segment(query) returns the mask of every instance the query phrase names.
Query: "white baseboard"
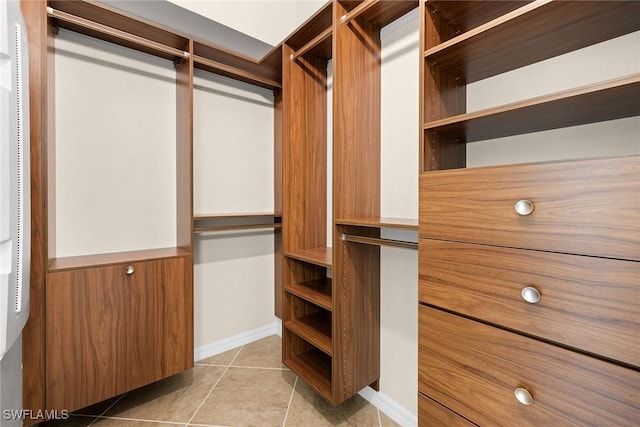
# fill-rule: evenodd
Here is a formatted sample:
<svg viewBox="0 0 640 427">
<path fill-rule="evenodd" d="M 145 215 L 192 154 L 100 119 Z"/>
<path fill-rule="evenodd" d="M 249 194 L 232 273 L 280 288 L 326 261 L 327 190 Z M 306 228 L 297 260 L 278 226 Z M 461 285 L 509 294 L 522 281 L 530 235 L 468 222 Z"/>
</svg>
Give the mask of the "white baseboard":
<svg viewBox="0 0 640 427">
<path fill-rule="evenodd" d="M 417 415 L 411 412 L 381 392 L 377 392 L 370 387 L 366 387 L 365 389 L 361 390 L 358 394 L 375 406 L 385 414 L 403 427 L 415 427 L 418 423 Z"/>
<path fill-rule="evenodd" d="M 258 328 L 212 343 L 194 349 L 194 361 L 197 362 L 204 359 L 224 352 L 275 334 L 276 335 L 281 336 L 281 332 L 282 324 L 280 318 L 275 318 L 274 322 Z"/>
</svg>

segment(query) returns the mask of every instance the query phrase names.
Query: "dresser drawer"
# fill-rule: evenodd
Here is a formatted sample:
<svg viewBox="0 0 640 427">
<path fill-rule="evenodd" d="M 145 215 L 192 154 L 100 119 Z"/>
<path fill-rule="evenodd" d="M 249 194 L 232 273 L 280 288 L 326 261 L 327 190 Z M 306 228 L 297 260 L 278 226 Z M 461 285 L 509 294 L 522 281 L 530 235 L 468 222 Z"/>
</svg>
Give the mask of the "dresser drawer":
<svg viewBox="0 0 640 427">
<path fill-rule="evenodd" d="M 420 176 L 420 237 L 460 241 L 625 259 L 640 260 L 640 156 L 620 158 L 440 171 L 427 173 Z M 530 201 L 534 210 L 528 215 L 517 214 L 515 207 L 519 201 Z"/>
<path fill-rule="evenodd" d="M 473 427 L 475 425 L 429 398 L 419 393 L 418 402 L 418 423 L 420 427 Z"/>
<path fill-rule="evenodd" d="M 640 426 L 640 372 L 635 371 L 500 329 L 424 306 L 419 307 L 419 391 L 475 423 L 482 425 L 529 426 Z M 519 389 L 527 390 L 532 397 L 532 404 L 524 405 L 516 399 L 515 392 Z"/>
<path fill-rule="evenodd" d="M 626 261 L 461 243 L 421 239 L 419 269 L 419 301 L 528 333 L 640 367 L 640 262 Z M 524 289 L 529 300 L 538 293 L 540 301 L 533 303 L 527 302 L 522 295 Z"/>
</svg>

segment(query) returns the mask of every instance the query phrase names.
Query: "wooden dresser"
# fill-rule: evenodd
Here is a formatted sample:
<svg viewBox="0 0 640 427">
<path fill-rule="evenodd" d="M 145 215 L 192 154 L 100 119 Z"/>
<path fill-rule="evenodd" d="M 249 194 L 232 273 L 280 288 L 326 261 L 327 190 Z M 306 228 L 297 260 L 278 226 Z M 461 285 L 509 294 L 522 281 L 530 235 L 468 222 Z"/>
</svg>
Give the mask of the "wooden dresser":
<svg viewBox="0 0 640 427">
<path fill-rule="evenodd" d="M 638 425 L 640 421 L 640 282 L 640 156 L 620 158 L 440 171 L 424 175 L 421 182 L 419 294 L 419 377 L 421 424 L 435 425 L 432 407 L 439 404 L 478 425 Z"/>
<path fill-rule="evenodd" d="M 612 122 L 602 128 L 597 153 L 586 155 L 580 133 L 551 133 L 558 129 L 599 123 L 640 116 L 640 74 L 624 75 L 627 71 L 592 78 L 591 83 L 542 95 L 524 90 L 517 94 L 534 97 L 504 104 L 490 90 L 481 93 L 498 106 L 478 107 L 477 83 L 496 77 L 488 87 L 503 94 L 511 90 L 504 75 L 519 76 L 518 89 L 558 80 L 579 81 L 575 76 L 607 61 L 624 60 L 634 49 L 615 51 L 617 56 L 605 60 L 589 52 L 589 62 L 567 71 L 567 63 L 547 75 L 540 69 L 561 56 L 599 44 L 595 51 L 604 52 L 604 43 L 640 30 L 640 2 L 628 1 L 421 1 L 421 112 L 419 254 L 418 410 L 420 426 L 640 426 L 640 158 L 635 134 L 629 139 L 634 148 L 616 154 L 608 144 L 619 138 Z M 531 161 L 532 146 L 516 160 L 488 159 L 480 168 L 471 154 L 506 146 L 524 134 L 530 134 L 529 144 L 544 145 L 549 138 L 564 154 Z"/>
</svg>

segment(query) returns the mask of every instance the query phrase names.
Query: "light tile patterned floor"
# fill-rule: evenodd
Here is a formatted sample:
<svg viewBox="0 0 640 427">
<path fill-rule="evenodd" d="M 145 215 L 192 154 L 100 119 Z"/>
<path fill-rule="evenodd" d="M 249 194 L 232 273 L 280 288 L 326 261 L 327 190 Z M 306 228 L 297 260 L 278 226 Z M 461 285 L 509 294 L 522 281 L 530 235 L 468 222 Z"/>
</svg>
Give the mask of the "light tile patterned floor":
<svg viewBox="0 0 640 427">
<path fill-rule="evenodd" d="M 281 363 L 281 339 L 274 335 L 198 362 L 192 370 L 100 403 L 73 414 L 68 420 L 44 423 L 42 427 L 84 427 L 89 426 L 102 427 L 251 426 L 267 427 L 271 426 L 302 427 L 345 426 L 380 427 L 398 426 L 395 422 L 358 395 L 336 408 L 328 403 Z"/>
</svg>

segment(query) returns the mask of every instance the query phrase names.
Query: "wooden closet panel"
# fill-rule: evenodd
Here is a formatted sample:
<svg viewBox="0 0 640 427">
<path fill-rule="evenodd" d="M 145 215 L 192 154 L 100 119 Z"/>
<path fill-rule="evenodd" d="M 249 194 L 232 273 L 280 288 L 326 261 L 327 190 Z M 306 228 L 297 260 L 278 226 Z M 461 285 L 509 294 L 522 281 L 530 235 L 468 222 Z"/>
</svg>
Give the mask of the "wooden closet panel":
<svg viewBox="0 0 640 427">
<path fill-rule="evenodd" d="M 463 418 L 429 398 L 419 393 L 418 398 L 419 427 L 471 427 L 476 425 Z"/>
<path fill-rule="evenodd" d="M 503 425 L 525 426 L 637 426 L 640 422 L 640 400 L 638 394 L 640 372 L 632 370 L 467 319 L 424 306 L 419 306 L 419 390 L 459 414 L 479 425 L 494 425 L 498 422 Z M 527 406 L 516 400 L 515 391 L 522 387 L 532 395 L 533 403 Z"/>
<path fill-rule="evenodd" d="M 191 288 L 191 257 L 51 273 L 47 277 L 46 327 L 47 353 L 46 367 L 47 371 L 46 389 L 48 409 L 78 409 L 187 369 L 193 365 L 193 346 L 191 334 L 184 334 L 193 318 L 191 293 L 185 288 Z M 135 273 L 127 274 L 126 270 L 129 265 L 135 269 Z"/>
<path fill-rule="evenodd" d="M 420 177 L 420 237 L 472 242 L 522 248 L 634 260 L 640 260 L 640 195 L 640 156 L 620 157 L 622 158 L 492 167 L 452 171 L 438 171 Z M 525 216 L 518 214 L 514 207 L 519 200 L 527 200 L 533 203 L 533 212 Z"/>
<path fill-rule="evenodd" d="M 606 357 L 640 367 L 640 306 L 640 263 L 636 262 L 460 243 L 421 239 L 420 250 L 429 255 L 420 259 L 419 272 L 419 301 L 514 329 Z M 538 303 L 525 302 L 521 293 L 526 287 L 533 287 L 541 295 Z"/>
</svg>

